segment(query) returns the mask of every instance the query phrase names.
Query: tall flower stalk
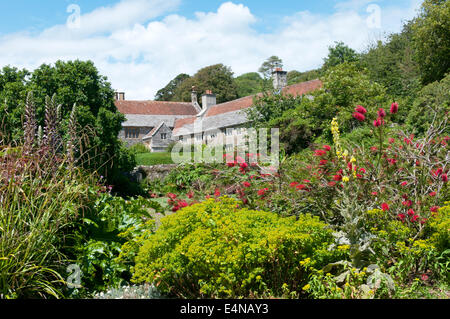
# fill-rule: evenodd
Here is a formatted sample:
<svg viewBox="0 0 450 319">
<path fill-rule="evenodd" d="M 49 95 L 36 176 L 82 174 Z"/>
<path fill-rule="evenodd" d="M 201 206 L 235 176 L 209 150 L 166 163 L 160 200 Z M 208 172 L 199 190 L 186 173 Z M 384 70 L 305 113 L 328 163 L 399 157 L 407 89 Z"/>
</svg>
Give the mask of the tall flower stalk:
<svg viewBox="0 0 450 319">
<path fill-rule="evenodd" d="M 27 96 L 25 108 L 24 121 L 23 128 L 24 126 L 24 141 L 23 150 L 25 154 L 30 154 L 35 144 L 36 131 L 37 127 L 35 109 L 33 98 L 33 93 L 29 92 Z"/>
</svg>

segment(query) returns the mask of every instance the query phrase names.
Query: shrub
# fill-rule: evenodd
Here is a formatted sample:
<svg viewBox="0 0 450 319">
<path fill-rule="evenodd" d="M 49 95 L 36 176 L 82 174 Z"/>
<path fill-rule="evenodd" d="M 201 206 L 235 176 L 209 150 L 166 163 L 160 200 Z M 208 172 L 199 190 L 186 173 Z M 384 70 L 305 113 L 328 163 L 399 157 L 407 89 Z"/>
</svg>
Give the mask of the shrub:
<svg viewBox="0 0 450 319">
<path fill-rule="evenodd" d="M 133 281 L 137 283 L 155 283 L 162 292 L 190 298 L 245 297 L 257 297 L 265 295 L 282 295 L 289 291 L 295 293 L 306 279 L 307 275 L 301 268 L 299 262 L 308 257 L 322 264 L 328 258 L 326 249 L 332 240 L 332 236 L 326 225 L 310 215 L 303 215 L 298 218 L 283 218 L 273 213 L 240 209 L 238 201 L 225 197 L 217 201 L 212 199 L 183 209 L 176 214 L 164 218 L 160 227 L 148 240 L 144 240 L 136 258 Z"/>
<path fill-rule="evenodd" d="M 142 143 L 138 143 L 130 147 L 130 150 L 136 154 L 149 153 L 151 153 L 150 152 L 149 148 Z"/>
</svg>

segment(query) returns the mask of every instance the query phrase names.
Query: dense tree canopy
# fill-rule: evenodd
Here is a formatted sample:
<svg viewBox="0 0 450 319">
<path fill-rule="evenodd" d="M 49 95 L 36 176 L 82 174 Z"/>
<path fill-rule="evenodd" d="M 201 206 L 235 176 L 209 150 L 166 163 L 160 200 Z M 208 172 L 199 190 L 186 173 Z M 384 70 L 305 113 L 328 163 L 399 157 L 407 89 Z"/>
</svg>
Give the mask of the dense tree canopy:
<svg viewBox="0 0 450 319">
<path fill-rule="evenodd" d="M 110 182 L 114 181 L 114 176 L 118 176 L 120 170 L 127 171 L 133 168 L 135 163 L 133 158 L 119 141 L 118 134 L 122 127 L 121 125 L 125 118 L 117 109 L 114 103 L 114 92 L 106 78 L 98 73 L 97 69 L 91 61 L 58 61 L 53 65 L 43 64 L 32 73 L 24 70 L 20 71 L 6 66 L 0 74 L 0 97 L 3 102 L 0 107 L 0 119 L 3 123 L 2 131 L 7 138 L 4 142 L 19 142 L 23 134 L 22 125 L 23 109 L 25 98 L 28 92 L 32 91 L 34 96 L 38 125 L 44 126 L 45 97 L 55 95 L 55 102 L 61 105 L 61 127 L 66 127 L 73 105 L 77 104 L 77 120 L 80 134 L 85 134 L 84 144 L 78 148 L 82 163 L 88 168 L 96 170 L 103 175 L 108 176 Z M 63 128 L 62 135 L 66 134 Z"/>
<path fill-rule="evenodd" d="M 262 74 L 265 79 L 270 79 L 272 75 L 272 74 L 276 68 L 282 68 L 283 64 L 282 59 L 277 56 L 271 56 L 262 64 L 258 71 Z"/>
<path fill-rule="evenodd" d="M 250 72 L 252 73 L 247 73 L 242 75 L 235 78 L 235 82 L 237 89 L 238 93 L 238 97 L 243 97 L 258 93 L 262 91 L 262 80 L 263 80 L 259 74 L 255 72 Z"/>
<path fill-rule="evenodd" d="M 414 43 L 416 51 L 416 58 L 422 73 L 422 80 L 424 84 L 428 84 L 432 82 L 441 80 L 450 69 L 450 37 L 449 33 L 450 27 L 450 2 L 445 0 L 427 0 L 423 3 L 420 15 L 414 21 L 412 26 Z"/>
<path fill-rule="evenodd" d="M 186 79 L 179 84 L 175 91 L 172 100 L 177 101 L 191 101 L 191 95 L 192 87 L 195 86 L 197 93 L 201 95 L 207 90 L 211 90 L 217 96 L 217 104 L 235 99 L 238 97 L 237 88 L 233 77 L 233 73 L 230 68 L 222 64 L 217 64 L 210 66 L 201 69 L 192 77 Z M 201 99 L 198 100 L 201 104 Z"/>
<path fill-rule="evenodd" d="M 190 76 L 186 74 L 182 73 L 181 73 L 168 83 L 164 88 L 159 90 L 156 95 L 155 98 L 156 101 L 172 101 L 176 93 L 177 88 L 178 88 L 183 81 L 190 78 Z"/>
<path fill-rule="evenodd" d="M 357 52 L 346 45 L 342 42 L 335 42 L 334 46 L 329 47 L 329 52 L 328 56 L 324 60 L 324 68 L 327 69 L 338 65 L 345 62 L 353 62 L 357 61 L 359 56 Z"/>
</svg>

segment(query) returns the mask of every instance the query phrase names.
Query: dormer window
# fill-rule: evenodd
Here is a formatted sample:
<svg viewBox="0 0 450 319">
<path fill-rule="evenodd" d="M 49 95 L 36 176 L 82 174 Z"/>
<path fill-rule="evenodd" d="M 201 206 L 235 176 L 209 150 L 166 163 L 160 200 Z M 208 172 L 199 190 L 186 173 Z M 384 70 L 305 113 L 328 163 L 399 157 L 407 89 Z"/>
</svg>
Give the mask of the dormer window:
<svg viewBox="0 0 450 319">
<path fill-rule="evenodd" d="M 167 133 L 162 133 L 161 136 L 161 140 L 166 140 L 167 138 Z"/>
</svg>

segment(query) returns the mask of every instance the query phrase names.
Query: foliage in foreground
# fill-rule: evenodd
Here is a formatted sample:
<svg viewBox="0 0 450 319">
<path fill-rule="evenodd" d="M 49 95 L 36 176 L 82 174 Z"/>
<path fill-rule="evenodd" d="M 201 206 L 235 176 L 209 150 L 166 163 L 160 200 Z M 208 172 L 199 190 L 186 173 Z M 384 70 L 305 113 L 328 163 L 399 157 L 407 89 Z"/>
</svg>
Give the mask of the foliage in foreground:
<svg viewBox="0 0 450 319">
<path fill-rule="evenodd" d="M 301 268 L 299 262 L 306 258 L 314 259 L 319 264 L 324 264 L 334 253 L 326 250 L 332 239 L 331 231 L 326 229 L 326 225 L 315 218 L 307 215 L 296 218 L 280 218 L 277 214 L 240 208 L 238 201 L 225 197 L 217 201 L 213 199 L 185 208 L 162 220 L 162 224 L 155 234 L 141 242 L 134 269 L 133 281 L 137 283 L 155 283 L 162 292 L 173 294 L 179 297 L 196 298 L 207 298 L 224 297 L 228 298 L 265 296 L 276 296 L 296 294 L 307 279 L 307 272 Z"/>
</svg>

